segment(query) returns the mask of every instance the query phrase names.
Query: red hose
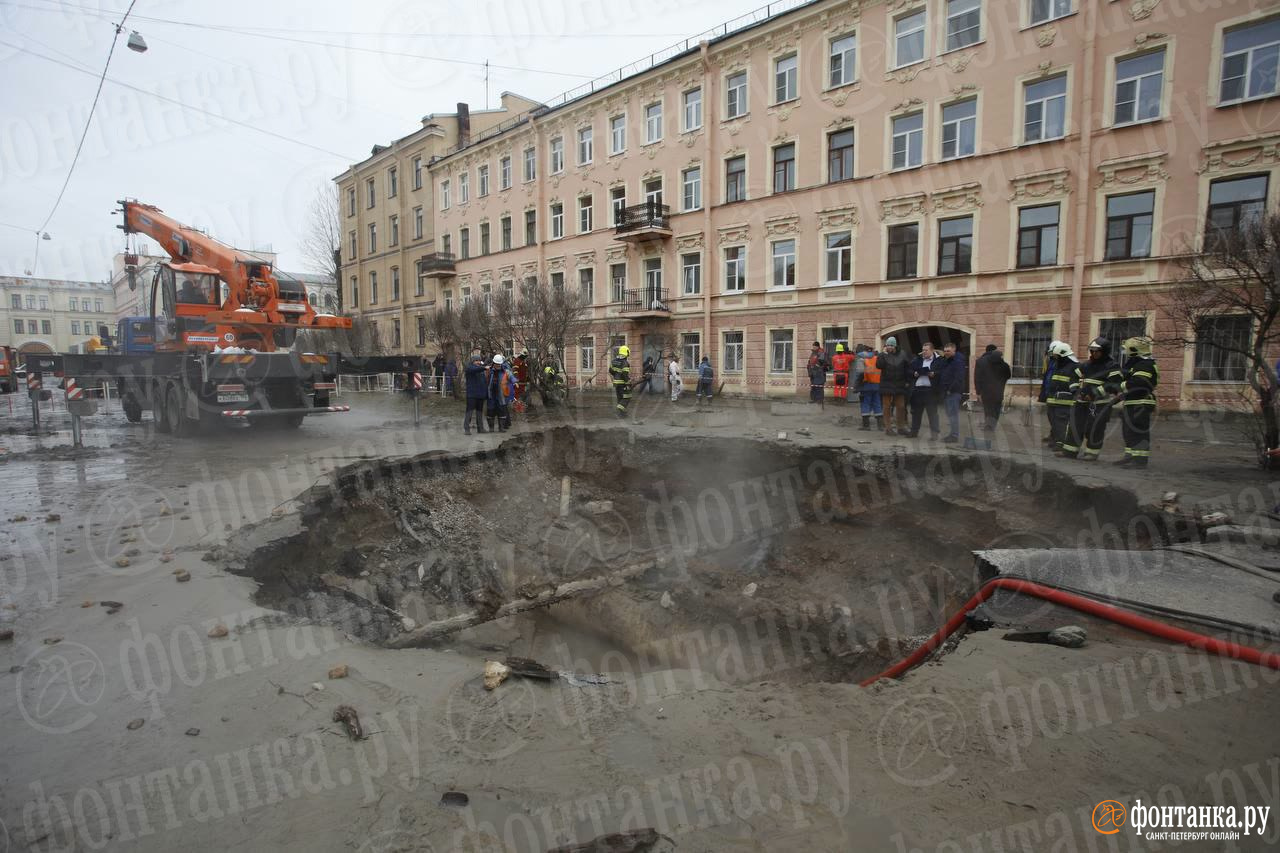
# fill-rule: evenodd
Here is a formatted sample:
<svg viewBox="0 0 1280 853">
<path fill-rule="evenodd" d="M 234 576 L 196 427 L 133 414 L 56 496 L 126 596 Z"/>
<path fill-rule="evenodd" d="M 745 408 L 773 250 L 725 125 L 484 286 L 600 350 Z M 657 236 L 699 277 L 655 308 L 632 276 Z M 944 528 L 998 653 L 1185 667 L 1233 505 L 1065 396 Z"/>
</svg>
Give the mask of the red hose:
<svg viewBox="0 0 1280 853">
<path fill-rule="evenodd" d="M 937 632 L 924 644 L 903 660 L 881 673 L 862 682 L 859 686 L 866 687 L 881 679 L 897 677 L 920 663 L 945 640 L 965 623 L 966 614 L 987 599 L 998 589 L 1027 594 L 1117 623 L 1160 638 L 1219 655 L 1280 670 L 1280 656 L 1165 624 L 1125 610 L 1072 593 L 1020 579 L 997 577 L 987 583 Z"/>
</svg>

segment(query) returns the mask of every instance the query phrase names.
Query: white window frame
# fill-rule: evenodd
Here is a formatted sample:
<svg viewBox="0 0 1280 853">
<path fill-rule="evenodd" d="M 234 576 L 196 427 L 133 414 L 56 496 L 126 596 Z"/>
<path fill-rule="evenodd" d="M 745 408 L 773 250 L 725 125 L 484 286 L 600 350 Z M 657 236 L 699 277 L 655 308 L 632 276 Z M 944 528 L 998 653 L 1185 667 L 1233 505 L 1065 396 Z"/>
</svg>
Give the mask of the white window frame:
<svg viewBox="0 0 1280 853">
<path fill-rule="evenodd" d="M 577 133 L 578 153 L 578 165 L 588 165 L 593 162 L 594 150 L 594 139 L 593 126 L 589 125 L 578 129 Z"/>
<path fill-rule="evenodd" d="M 1164 96 L 1165 92 L 1165 70 L 1167 66 L 1168 50 L 1162 45 L 1152 50 L 1126 54 L 1115 58 L 1113 67 L 1115 78 L 1112 89 L 1111 120 L 1114 126 L 1125 126 L 1160 120 L 1165 112 Z M 1141 102 L 1142 86 L 1143 82 L 1154 77 L 1159 78 L 1159 87 L 1157 101 L 1158 109 L 1156 115 L 1145 117 L 1138 117 L 1138 107 Z M 1120 77 L 1120 67 L 1123 62 L 1157 54 L 1161 55 L 1160 69 L 1142 74 Z M 1124 121 L 1118 121 L 1116 115 L 1120 102 L 1120 86 L 1124 83 L 1133 81 L 1134 92 L 1132 117 Z"/>
<path fill-rule="evenodd" d="M 853 280 L 853 232 L 850 228 L 838 230 L 823 232 L 821 236 L 823 286 L 849 286 Z M 847 267 L 843 270 L 848 278 L 832 279 L 829 276 L 833 256 L 839 258 L 843 255 L 847 260 L 842 259 L 838 261 L 839 266 Z M 849 240 L 849 245 L 845 247 L 831 247 L 829 238 L 847 236 Z"/>
<path fill-rule="evenodd" d="M 749 78 L 747 70 L 740 70 L 725 76 L 725 110 L 726 120 L 733 120 L 746 115 L 749 111 Z M 741 85 L 734 85 L 733 81 L 738 77 L 742 78 Z"/>
<path fill-rule="evenodd" d="M 422 158 L 420 155 L 412 158 L 413 190 L 420 190 L 423 185 L 422 179 L 423 169 Z"/>
<path fill-rule="evenodd" d="M 768 353 L 767 372 L 772 375 L 794 375 L 796 368 L 796 330 L 791 327 L 768 328 Z M 790 369 L 784 368 L 775 368 L 775 348 L 778 343 L 787 343 L 788 358 L 791 362 Z M 775 340 L 775 336 L 780 332 L 790 334 L 790 340 L 784 342 Z"/>
<path fill-rule="evenodd" d="M 450 180 L 446 179 L 441 181 L 440 186 L 440 200 L 441 210 L 449 210 L 451 206 L 451 194 L 450 190 L 451 184 Z"/>
<path fill-rule="evenodd" d="M 701 359 L 701 332 L 681 332 L 680 339 L 681 369 L 685 371 L 693 371 L 697 369 Z"/>
<path fill-rule="evenodd" d="M 748 247 L 743 244 L 728 246 L 723 246 L 721 252 L 722 269 L 721 284 L 722 292 L 735 294 L 747 292 L 747 271 L 746 264 Z M 741 279 L 741 287 L 729 287 L 731 269 L 736 273 L 734 280 Z M 729 251 L 735 251 L 738 256 L 732 260 L 728 257 Z"/>
<path fill-rule="evenodd" d="M 701 87 L 696 87 L 685 91 L 682 95 L 683 109 L 683 132 L 690 132 L 700 129 L 703 125 L 703 100 Z"/>
<path fill-rule="evenodd" d="M 555 175 L 560 174 L 564 171 L 564 140 L 562 136 L 556 136 L 551 139 L 549 143 L 549 174 Z"/>
<path fill-rule="evenodd" d="M 595 371 L 595 340 L 594 336 L 589 335 L 579 336 L 578 344 L 579 346 L 579 370 L 584 371 Z"/>
<path fill-rule="evenodd" d="M 536 180 L 537 175 L 536 162 L 536 146 L 527 146 L 522 152 L 522 176 L 524 184 Z"/>
<path fill-rule="evenodd" d="M 470 198 L 469 185 L 469 172 L 463 172 L 458 175 L 458 200 L 460 205 L 469 203 Z"/>
<path fill-rule="evenodd" d="M 1073 0 L 1045 0 L 1046 6 L 1046 13 L 1044 17 L 1037 19 L 1035 15 L 1036 0 L 1027 0 L 1027 18 L 1029 26 L 1038 26 L 1073 14 L 1075 10 Z"/>
<path fill-rule="evenodd" d="M 770 290 L 789 291 L 795 289 L 798 274 L 797 249 L 797 241 L 793 236 L 770 241 Z M 791 284 L 786 283 L 786 271 L 785 266 L 787 257 L 790 259 L 791 275 Z M 779 283 L 779 260 L 783 260 L 782 277 L 782 283 Z M 779 252 L 780 247 L 784 247 L 790 243 L 790 250 Z"/>
<path fill-rule="evenodd" d="M 680 253 L 681 275 L 681 292 L 683 296 L 694 296 L 701 295 L 702 289 L 702 255 L 700 251 Z M 690 288 L 691 269 L 694 280 L 694 288 Z"/>
<path fill-rule="evenodd" d="M 609 120 L 610 132 L 610 156 L 621 154 L 626 151 L 627 132 L 626 113 L 612 115 Z"/>
<path fill-rule="evenodd" d="M 398 194 L 398 168 L 395 166 L 390 166 L 387 171 L 388 198 L 395 198 Z"/>
<path fill-rule="evenodd" d="M 893 68 L 903 68 L 926 60 L 929 55 L 928 16 L 926 7 L 919 7 L 893 17 L 892 21 L 893 31 Z M 922 45 L 920 57 L 904 61 L 900 56 L 902 39 L 919 33 Z M 921 20 L 918 26 L 905 31 L 899 31 L 899 25 L 907 20 L 918 16 Z"/>
<path fill-rule="evenodd" d="M 512 185 L 512 160 L 511 155 L 507 154 L 500 158 L 500 190 L 510 189 Z"/>
<path fill-rule="evenodd" d="M 944 53 L 973 46 L 983 41 L 983 0 L 944 0 L 944 21 L 942 49 Z M 977 34 L 973 41 L 951 47 L 952 21 L 975 10 L 978 12 L 978 21 Z M 957 12 L 952 10 L 952 4 L 963 2 L 972 4 Z"/>
<path fill-rule="evenodd" d="M 478 197 L 487 197 L 490 193 L 489 164 L 484 164 L 477 167 L 478 185 Z"/>
<path fill-rule="evenodd" d="M 423 239 L 424 233 L 424 211 L 422 206 L 418 206 L 413 209 L 413 240 L 419 240 Z"/>
<path fill-rule="evenodd" d="M 644 107 L 645 129 L 645 145 L 652 144 L 662 141 L 663 136 L 663 102 L 659 100 L 648 104 Z"/>
<path fill-rule="evenodd" d="M 857 67 L 858 48 L 857 43 L 857 30 L 828 40 L 827 88 L 832 89 L 852 84 L 858 80 Z M 852 40 L 852 47 L 836 51 L 836 45 L 847 39 Z M 837 79 L 836 65 L 839 60 L 839 79 Z"/>
<path fill-rule="evenodd" d="M 941 105 L 939 115 L 940 119 L 939 156 L 941 161 L 955 160 L 973 156 L 977 153 L 979 135 L 977 130 L 978 126 L 979 106 L 977 97 L 972 97 L 954 100 Z M 946 119 L 946 112 L 948 108 L 961 105 L 967 103 L 973 103 L 974 112 L 972 116 L 949 120 Z M 960 150 L 963 128 L 966 122 L 971 123 L 973 130 L 973 150 L 961 154 Z M 955 125 L 956 131 L 956 152 L 949 157 L 946 153 L 946 132 L 949 125 Z"/>
<path fill-rule="evenodd" d="M 578 268 L 578 293 L 583 305 L 593 305 L 595 300 L 594 277 L 595 268 L 591 266 L 586 266 Z"/>
<path fill-rule="evenodd" d="M 924 131 L 925 115 L 923 110 L 916 111 L 890 116 L 890 146 L 889 151 L 891 172 L 917 168 L 923 165 L 925 152 L 924 139 Z M 896 128 L 896 122 L 913 117 L 918 117 L 920 121 L 920 128 L 899 133 Z M 904 138 L 904 161 L 901 166 L 895 161 L 897 150 L 897 140 L 900 136 Z M 911 141 L 914 134 L 916 141 L 916 148 L 919 153 L 919 161 L 912 164 L 910 153 L 912 149 Z"/>
<path fill-rule="evenodd" d="M 681 174 L 682 182 L 681 192 L 682 210 L 686 212 L 702 209 L 702 192 L 701 165 L 695 165 L 684 169 Z M 692 189 L 692 203 L 689 202 Z"/>
<path fill-rule="evenodd" d="M 564 235 L 564 206 L 562 202 L 555 202 L 550 205 L 550 235 L 549 239 L 561 239 Z"/>
<path fill-rule="evenodd" d="M 797 100 L 799 96 L 798 82 L 799 60 L 798 54 L 793 52 L 776 58 L 773 63 L 774 103 L 779 104 Z M 789 63 L 789 67 L 784 67 L 784 63 Z"/>
<path fill-rule="evenodd" d="M 1226 39 L 1230 31 L 1265 25 L 1274 22 L 1277 17 L 1273 14 L 1263 14 L 1253 19 L 1223 27 L 1220 34 L 1221 56 L 1217 71 L 1216 89 L 1212 94 L 1218 105 L 1235 104 L 1272 97 L 1280 93 L 1280 77 L 1278 77 L 1276 88 L 1269 92 L 1258 95 L 1249 95 L 1249 82 L 1256 69 L 1255 57 L 1257 52 L 1275 46 L 1279 42 L 1269 42 L 1259 46 L 1235 51 L 1229 54 L 1226 51 Z M 1242 55 L 1247 57 L 1241 97 L 1228 100 L 1222 100 L 1222 86 L 1228 58 Z"/>
<path fill-rule="evenodd" d="M 594 226 L 594 195 L 584 195 L 578 197 L 579 229 L 579 233 L 585 234 L 592 231 Z"/>
<path fill-rule="evenodd" d="M 1063 139 L 1068 135 L 1070 118 L 1069 113 L 1070 79 L 1066 70 L 1022 81 L 1021 131 L 1023 144 L 1038 144 Z M 1058 78 L 1063 79 L 1063 93 L 1032 101 L 1028 100 L 1028 92 L 1031 87 Z M 1044 133 L 1049 106 L 1055 102 L 1060 102 L 1062 106 L 1062 134 L 1057 136 L 1045 136 Z M 1040 105 L 1041 136 L 1035 139 L 1030 139 L 1027 134 L 1028 118 L 1028 109 L 1033 104 Z"/>
<path fill-rule="evenodd" d="M 744 330 L 735 329 L 721 331 L 722 353 L 721 369 L 723 373 L 739 374 L 745 372 L 745 350 L 746 336 Z M 736 358 L 730 360 L 729 353 L 731 345 L 736 351 Z M 740 339 L 732 343 L 728 339 L 728 335 L 736 335 Z"/>
</svg>

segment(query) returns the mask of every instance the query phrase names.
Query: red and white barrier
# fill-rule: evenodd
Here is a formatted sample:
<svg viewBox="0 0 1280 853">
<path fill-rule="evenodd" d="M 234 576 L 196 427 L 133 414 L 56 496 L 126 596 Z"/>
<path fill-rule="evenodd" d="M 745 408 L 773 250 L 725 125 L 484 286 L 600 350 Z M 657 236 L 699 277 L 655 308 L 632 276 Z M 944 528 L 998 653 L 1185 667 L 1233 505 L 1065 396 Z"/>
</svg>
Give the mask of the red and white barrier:
<svg viewBox="0 0 1280 853">
<path fill-rule="evenodd" d="M 70 401 L 83 399 L 83 389 L 79 387 L 75 379 L 68 377 L 65 381 L 65 387 L 66 399 Z"/>
</svg>

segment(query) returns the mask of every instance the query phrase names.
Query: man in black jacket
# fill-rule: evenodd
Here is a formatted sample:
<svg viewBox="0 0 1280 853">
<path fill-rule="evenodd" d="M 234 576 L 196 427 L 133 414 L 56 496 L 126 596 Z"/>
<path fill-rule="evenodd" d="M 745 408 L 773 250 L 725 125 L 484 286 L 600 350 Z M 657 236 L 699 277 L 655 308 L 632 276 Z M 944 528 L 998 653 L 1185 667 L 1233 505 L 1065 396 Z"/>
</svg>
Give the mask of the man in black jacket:
<svg viewBox="0 0 1280 853">
<path fill-rule="evenodd" d="M 1124 458 L 1115 464 L 1146 468 L 1151 455 L 1151 426 L 1156 406 L 1156 388 L 1158 384 L 1158 368 L 1152 355 L 1150 338 L 1134 337 L 1126 340 L 1123 345 L 1127 357 L 1122 372 L 1124 376 L 1121 389 L 1123 399 L 1121 403 L 1122 429 L 1125 446 Z"/>
<path fill-rule="evenodd" d="M 884 350 L 877 358 L 877 366 L 881 373 L 880 387 L 885 431 L 887 435 L 907 434 L 907 399 L 913 381 L 910 375 L 911 361 L 909 356 L 899 350 L 896 336 L 885 339 Z M 894 425 L 896 413 L 896 428 Z"/>
<path fill-rule="evenodd" d="M 1108 338 L 1098 337 L 1089 344 L 1089 360 L 1075 369 L 1076 380 L 1070 387 L 1076 399 L 1072 411 L 1070 434 L 1062 446 L 1062 455 L 1071 458 L 1079 458 L 1083 461 L 1096 461 L 1101 451 L 1111 410 L 1117 400 L 1123 381 L 1123 376 L 1117 364 L 1111 357 L 1111 344 Z"/>
<path fill-rule="evenodd" d="M 963 402 L 968 393 L 968 383 L 969 375 L 967 357 L 959 351 L 955 343 L 949 341 L 944 348 L 943 366 L 940 372 L 940 396 L 944 404 L 949 426 L 948 434 L 943 438 L 943 442 L 952 443 L 959 441 L 960 425 L 960 411 Z"/>
<path fill-rule="evenodd" d="M 912 361 L 909 373 L 912 383 L 911 396 L 912 422 L 910 431 L 905 436 L 913 438 L 918 435 L 923 417 L 927 412 L 932 439 L 937 440 L 939 436 L 939 405 L 940 375 L 943 365 L 941 357 L 934 351 L 932 343 L 924 342 L 921 354 Z"/>
<path fill-rule="evenodd" d="M 1012 374 L 1010 366 L 1004 361 L 1002 353 L 996 344 L 988 344 L 984 353 L 975 364 L 975 387 L 984 411 L 984 431 L 990 432 L 995 430 L 1002 410 L 1006 386 Z"/>
</svg>

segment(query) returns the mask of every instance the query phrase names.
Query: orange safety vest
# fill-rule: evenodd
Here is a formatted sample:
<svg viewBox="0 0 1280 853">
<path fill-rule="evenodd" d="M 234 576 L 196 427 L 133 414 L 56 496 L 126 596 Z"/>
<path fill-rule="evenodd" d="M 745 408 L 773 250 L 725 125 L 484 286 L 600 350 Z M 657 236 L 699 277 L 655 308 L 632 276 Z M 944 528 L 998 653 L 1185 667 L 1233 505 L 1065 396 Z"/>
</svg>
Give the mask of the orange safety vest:
<svg viewBox="0 0 1280 853">
<path fill-rule="evenodd" d="M 843 352 L 834 355 L 832 359 L 833 370 L 838 373 L 849 373 L 851 369 L 854 357 L 851 353 Z"/>
<path fill-rule="evenodd" d="M 873 352 L 859 357 L 864 361 L 864 372 L 862 378 L 862 383 L 879 384 L 881 380 L 881 372 L 877 365 L 877 354 Z"/>
</svg>

